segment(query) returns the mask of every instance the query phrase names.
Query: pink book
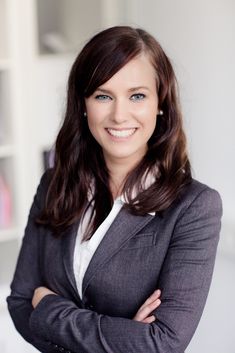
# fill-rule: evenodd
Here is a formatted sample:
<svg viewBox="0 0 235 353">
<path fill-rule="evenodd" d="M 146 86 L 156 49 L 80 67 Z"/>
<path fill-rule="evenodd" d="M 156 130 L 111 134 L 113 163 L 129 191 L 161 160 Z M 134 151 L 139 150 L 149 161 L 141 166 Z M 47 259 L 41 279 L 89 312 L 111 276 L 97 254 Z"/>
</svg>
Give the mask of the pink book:
<svg viewBox="0 0 235 353">
<path fill-rule="evenodd" d="M 9 227 L 11 223 L 12 213 L 12 208 L 11 199 L 10 190 L 8 186 L 3 177 L 3 176 L 0 175 L 0 228 L 5 228 Z"/>
</svg>

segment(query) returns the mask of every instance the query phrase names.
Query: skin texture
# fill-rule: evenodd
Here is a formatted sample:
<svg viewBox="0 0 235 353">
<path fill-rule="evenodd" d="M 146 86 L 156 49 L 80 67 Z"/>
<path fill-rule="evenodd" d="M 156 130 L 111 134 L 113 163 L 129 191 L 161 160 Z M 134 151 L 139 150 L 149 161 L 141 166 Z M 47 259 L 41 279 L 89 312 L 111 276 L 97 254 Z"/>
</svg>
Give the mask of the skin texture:
<svg viewBox="0 0 235 353">
<path fill-rule="evenodd" d="M 145 154 L 147 149 L 147 143 L 153 132 L 156 125 L 157 115 L 159 111 L 158 106 L 158 99 L 156 87 L 156 72 L 147 54 L 142 53 L 141 55 L 133 59 L 129 62 L 107 81 L 102 85 L 89 97 L 85 100 L 88 125 L 93 136 L 103 149 L 104 158 L 111 175 L 110 186 L 115 198 L 121 187 L 123 181 L 128 172 L 135 167 Z M 133 128 L 137 129 L 132 136 L 125 138 L 115 138 L 109 134 L 107 128 L 111 128 L 118 131 Z"/>
<path fill-rule="evenodd" d="M 114 198 L 120 194 L 122 185 L 125 177 L 130 170 L 142 159 L 146 152 L 147 148 L 147 143 L 155 128 L 158 112 L 158 98 L 156 88 L 156 75 L 155 70 L 149 58 L 146 54 L 142 53 L 141 55 L 131 60 L 113 76 L 101 86 L 89 97 L 85 101 L 89 129 L 93 136 L 102 148 L 106 164 L 110 172 L 110 187 Z M 161 293 L 158 289 L 145 301 L 134 316 L 133 320 L 150 323 L 157 318 L 148 315 L 161 304 L 160 297 Z M 49 294 L 57 294 L 45 287 L 39 287 L 35 289 L 32 304 L 34 309 L 43 297 Z M 128 137 L 119 137 L 111 136 L 107 129 L 118 131 L 128 130 L 135 133 Z"/>
</svg>

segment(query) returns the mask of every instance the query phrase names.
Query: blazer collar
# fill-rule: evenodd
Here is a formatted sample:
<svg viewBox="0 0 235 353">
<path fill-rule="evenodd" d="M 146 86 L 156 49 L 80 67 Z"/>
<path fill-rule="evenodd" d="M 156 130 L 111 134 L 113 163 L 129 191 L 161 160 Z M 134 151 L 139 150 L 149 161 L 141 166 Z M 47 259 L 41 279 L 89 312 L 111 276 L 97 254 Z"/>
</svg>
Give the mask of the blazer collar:
<svg viewBox="0 0 235 353">
<path fill-rule="evenodd" d="M 126 201 L 128 200 L 126 200 L 124 195 L 123 194 L 121 195 L 117 198 L 114 200 L 117 201 L 119 200 L 123 205 L 128 202 Z M 148 212 L 149 215 L 155 216 L 156 214 L 156 212 Z"/>
<path fill-rule="evenodd" d="M 103 238 L 92 257 L 84 276 L 83 280 L 82 289 L 83 294 L 98 269 L 116 253 L 124 243 L 132 237 L 152 219 L 156 212 L 149 213 L 144 216 L 136 216 L 129 213 L 123 206 Z M 78 295 L 75 277 L 74 275 L 73 264 L 74 250 L 76 239 L 79 223 L 78 221 L 67 230 L 63 236 L 62 244 L 63 248 L 63 260 L 67 276 L 70 283 L 77 295 Z M 142 189 L 146 189 L 156 181 L 157 170 L 152 171 L 146 171 L 141 181 Z M 91 200 L 93 196 L 94 188 L 94 182 L 92 180 L 88 194 L 88 199 Z M 127 202 L 125 195 L 122 195 L 118 198 L 123 204 Z M 134 187 L 132 198 L 136 196 L 137 191 Z"/>
<path fill-rule="evenodd" d="M 137 233 L 153 219 L 153 215 L 148 214 L 144 216 L 139 216 L 133 215 L 123 208 L 122 208 L 99 244 L 89 264 L 84 276 L 82 287 L 83 296 L 90 282 L 98 270 L 118 252 L 122 245 Z M 79 222 L 76 222 L 63 236 L 62 242 L 63 250 L 63 261 L 66 274 L 71 285 L 78 296 L 75 278 L 73 268 L 73 257 L 76 238 Z"/>
<path fill-rule="evenodd" d="M 150 215 L 140 216 L 136 216 L 131 214 L 122 208 L 118 214 L 103 238 L 96 250 L 89 264 L 84 276 L 82 290 L 83 294 L 95 274 L 99 269 L 103 265 L 118 252 L 121 246 L 132 237 L 139 231 L 149 222 L 154 218 Z"/>
</svg>

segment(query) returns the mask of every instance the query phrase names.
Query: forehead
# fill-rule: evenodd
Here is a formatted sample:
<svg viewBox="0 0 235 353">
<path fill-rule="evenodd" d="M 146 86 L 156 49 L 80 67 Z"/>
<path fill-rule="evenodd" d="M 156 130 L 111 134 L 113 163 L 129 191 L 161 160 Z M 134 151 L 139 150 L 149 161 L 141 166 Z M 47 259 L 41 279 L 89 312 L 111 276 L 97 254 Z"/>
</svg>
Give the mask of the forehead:
<svg viewBox="0 0 235 353">
<path fill-rule="evenodd" d="M 123 86 L 128 88 L 140 86 L 155 87 L 156 85 L 156 71 L 148 55 L 146 54 L 141 54 L 131 60 L 126 64 L 114 75 L 110 79 L 100 86 L 100 88 L 104 88 L 108 89 L 114 86 Z"/>
</svg>

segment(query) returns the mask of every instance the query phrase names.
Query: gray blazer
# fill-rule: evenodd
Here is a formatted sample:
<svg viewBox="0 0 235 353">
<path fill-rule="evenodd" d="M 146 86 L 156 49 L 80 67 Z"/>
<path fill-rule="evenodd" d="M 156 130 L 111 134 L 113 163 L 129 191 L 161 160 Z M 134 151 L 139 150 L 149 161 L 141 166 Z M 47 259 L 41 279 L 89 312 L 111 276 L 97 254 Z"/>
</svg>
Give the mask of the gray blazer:
<svg viewBox="0 0 235 353">
<path fill-rule="evenodd" d="M 9 311 L 16 328 L 25 339 L 43 352 L 110 353 L 182 353 L 187 346 L 199 322 L 207 297 L 211 281 L 219 235 L 222 210 L 220 196 L 216 191 L 194 180 L 187 187 L 182 195 L 165 211 L 160 215 L 134 216 L 122 208 L 98 247 L 87 269 L 83 282 L 83 299 L 79 297 L 73 272 L 73 254 L 77 230 L 79 222 L 70 227 L 61 238 L 56 239 L 46 227 L 36 225 L 34 219 L 42 207 L 48 183 L 48 173 L 44 173 L 31 208 L 23 241 L 11 287 L 11 293 L 7 299 Z M 162 303 L 156 311 L 156 322 L 149 324 L 143 323 L 132 320 L 138 309 L 156 288 L 162 289 Z M 45 286 L 56 292 L 57 296 L 51 294 L 44 297 L 34 311 L 31 302 L 34 289 L 39 286 Z"/>
</svg>

